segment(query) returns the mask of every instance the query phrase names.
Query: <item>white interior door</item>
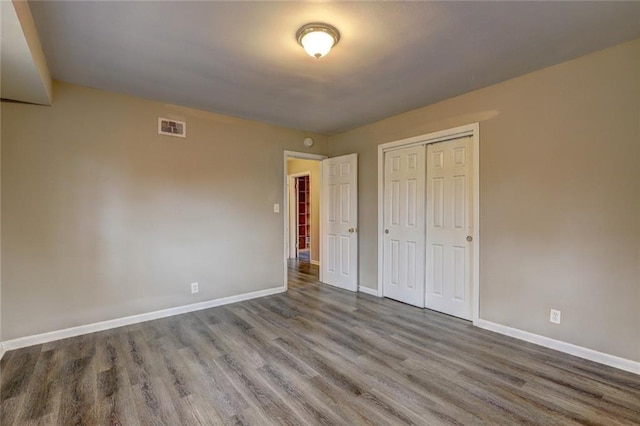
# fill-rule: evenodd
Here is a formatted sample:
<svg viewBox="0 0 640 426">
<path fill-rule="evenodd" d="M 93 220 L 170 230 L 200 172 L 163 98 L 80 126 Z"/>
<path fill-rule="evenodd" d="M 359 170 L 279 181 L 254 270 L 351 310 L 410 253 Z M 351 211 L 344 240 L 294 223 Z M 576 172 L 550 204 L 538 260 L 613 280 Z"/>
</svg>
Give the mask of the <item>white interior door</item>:
<svg viewBox="0 0 640 426">
<path fill-rule="evenodd" d="M 424 307 L 425 296 L 424 276 L 425 242 L 425 145 L 392 150 L 384 154 L 384 214 L 383 257 L 384 261 L 383 272 L 383 295 L 387 297 L 420 307 Z"/>
<path fill-rule="evenodd" d="M 465 319 L 472 319 L 472 247 L 473 223 L 472 219 L 473 205 L 473 166 L 472 137 L 458 139 L 427 145 L 427 216 L 426 307 L 441 312 Z"/>
<path fill-rule="evenodd" d="M 357 153 L 343 156 L 322 160 L 322 195 L 321 208 L 323 212 L 322 217 L 322 249 L 323 253 L 321 264 L 323 282 L 334 286 L 353 291 L 357 291 L 358 287 L 357 270 L 358 249 L 357 226 L 358 207 L 357 202 Z"/>
</svg>

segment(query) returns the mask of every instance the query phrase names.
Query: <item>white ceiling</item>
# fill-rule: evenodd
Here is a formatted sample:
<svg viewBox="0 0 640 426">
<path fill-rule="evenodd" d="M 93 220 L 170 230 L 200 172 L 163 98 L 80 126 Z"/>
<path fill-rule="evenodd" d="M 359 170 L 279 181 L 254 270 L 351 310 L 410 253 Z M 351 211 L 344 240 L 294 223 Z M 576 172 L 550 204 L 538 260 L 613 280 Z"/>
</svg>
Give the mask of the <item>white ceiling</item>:
<svg viewBox="0 0 640 426">
<path fill-rule="evenodd" d="M 623 42 L 640 37 L 640 2 L 227 2 L 98 2 L 30 1 L 30 5 L 53 77 L 64 81 L 305 130 L 332 134 L 429 104 Z M 311 59 L 295 41 L 295 32 L 300 26 L 311 21 L 325 21 L 339 28 L 342 38 L 334 50 L 322 60 Z"/>
</svg>

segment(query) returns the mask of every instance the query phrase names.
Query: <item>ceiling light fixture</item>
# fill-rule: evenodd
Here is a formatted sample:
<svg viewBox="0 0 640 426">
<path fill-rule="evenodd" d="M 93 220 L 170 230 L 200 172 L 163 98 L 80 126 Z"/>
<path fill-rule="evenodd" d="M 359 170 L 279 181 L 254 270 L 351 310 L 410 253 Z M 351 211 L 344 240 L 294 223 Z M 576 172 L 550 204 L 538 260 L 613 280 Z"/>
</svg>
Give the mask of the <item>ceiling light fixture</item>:
<svg viewBox="0 0 640 426">
<path fill-rule="evenodd" d="M 336 45 L 340 39 L 340 35 L 337 29 L 330 25 L 322 23 L 310 23 L 303 26 L 297 31 L 296 36 L 298 42 L 305 50 L 309 55 L 318 59 L 323 57 L 328 54 L 332 47 Z"/>
</svg>

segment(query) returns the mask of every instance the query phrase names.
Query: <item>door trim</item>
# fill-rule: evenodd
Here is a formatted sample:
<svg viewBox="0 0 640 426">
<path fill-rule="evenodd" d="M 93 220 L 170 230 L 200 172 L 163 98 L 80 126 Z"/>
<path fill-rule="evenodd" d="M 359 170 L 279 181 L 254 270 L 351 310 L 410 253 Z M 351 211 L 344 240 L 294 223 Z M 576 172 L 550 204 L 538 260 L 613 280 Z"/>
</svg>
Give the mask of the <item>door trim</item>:
<svg viewBox="0 0 640 426">
<path fill-rule="evenodd" d="M 473 219 L 474 225 L 473 234 L 474 248 L 473 252 L 472 285 L 473 291 L 472 310 L 472 321 L 474 325 L 478 325 L 480 308 L 480 224 L 479 216 L 480 208 L 480 199 L 479 194 L 480 190 L 479 137 L 479 122 L 414 137 L 394 141 L 378 145 L 378 269 L 378 284 L 377 295 L 383 298 L 383 282 L 384 252 L 383 248 L 384 216 L 384 156 L 386 152 L 400 148 L 404 148 L 416 145 L 428 144 L 471 136 L 473 147 Z"/>
<path fill-rule="evenodd" d="M 328 158 L 328 156 L 294 151 L 284 150 L 283 157 L 283 187 L 282 191 L 283 207 L 281 210 L 283 213 L 283 283 L 285 290 L 288 289 L 288 265 L 289 247 L 288 222 L 289 202 L 287 164 L 287 160 L 291 158 L 312 160 L 321 161 Z M 322 265 L 322 240 L 320 237 L 319 246 L 319 260 Z M 319 174 L 318 179 L 322 180 L 322 167 L 319 167 Z M 322 199 L 322 189 L 320 184 L 318 196 Z M 319 235 L 322 235 L 322 224 L 320 222 Z M 320 267 L 320 281 L 322 281 L 322 270 Z"/>
</svg>

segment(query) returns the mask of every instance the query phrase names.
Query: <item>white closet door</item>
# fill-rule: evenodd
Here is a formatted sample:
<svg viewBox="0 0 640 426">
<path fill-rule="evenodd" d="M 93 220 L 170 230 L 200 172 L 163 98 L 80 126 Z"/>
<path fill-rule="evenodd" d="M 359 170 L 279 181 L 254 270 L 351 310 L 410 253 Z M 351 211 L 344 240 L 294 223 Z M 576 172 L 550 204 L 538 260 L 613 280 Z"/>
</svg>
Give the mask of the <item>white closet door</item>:
<svg viewBox="0 0 640 426">
<path fill-rule="evenodd" d="M 388 151 L 384 159 L 384 209 L 383 290 L 384 296 L 420 307 L 424 307 L 425 213 L 425 145 Z"/>
<path fill-rule="evenodd" d="M 472 219 L 473 203 L 472 137 L 431 144 L 427 147 L 427 218 L 426 307 L 435 310 L 461 318 L 472 319 L 472 246 L 473 224 Z"/>
<path fill-rule="evenodd" d="M 357 184 L 357 153 L 343 156 L 322 160 L 322 197 L 321 206 L 323 210 L 322 221 L 322 243 L 323 257 L 321 262 L 323 282 L 330 285 L 353 291 L 358 291 L 358 249 L 357 226 L 358 211 L 357 198 L 358 193 Z"/>
</svg>

